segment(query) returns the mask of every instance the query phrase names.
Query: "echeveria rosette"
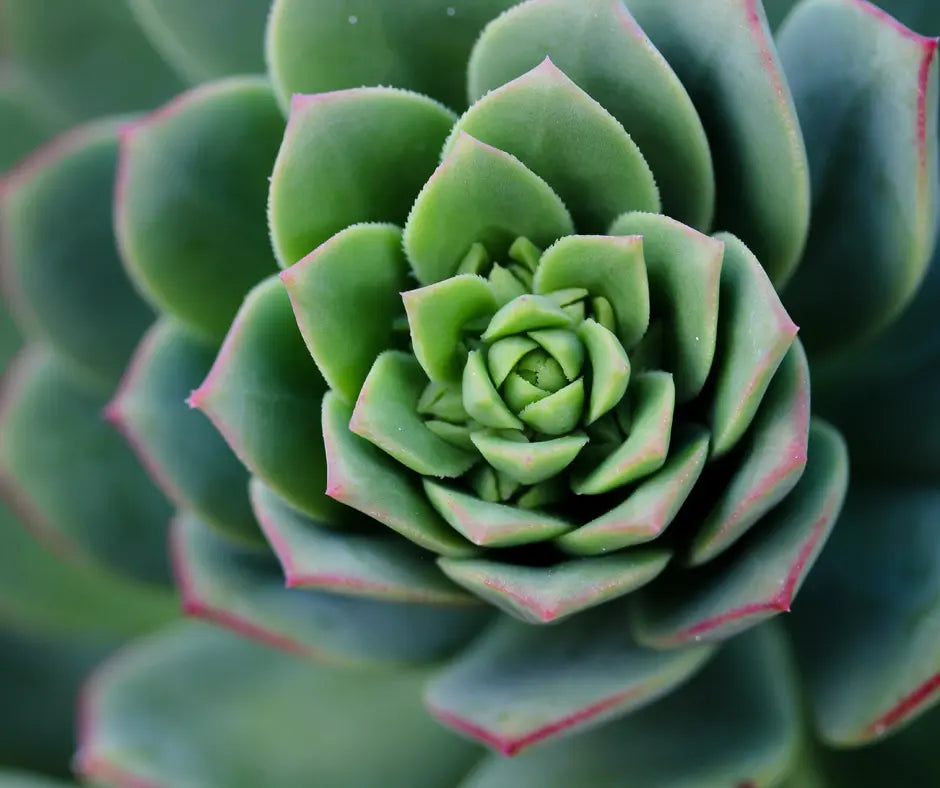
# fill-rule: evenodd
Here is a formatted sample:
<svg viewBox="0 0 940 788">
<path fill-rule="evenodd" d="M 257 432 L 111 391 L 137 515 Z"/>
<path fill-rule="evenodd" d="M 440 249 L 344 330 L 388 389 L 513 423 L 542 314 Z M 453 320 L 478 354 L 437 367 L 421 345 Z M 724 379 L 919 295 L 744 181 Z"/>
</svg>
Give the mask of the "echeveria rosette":
<svg viewBox="0 0 940 788">
<path fill-rule="evenodd" d="M 887 297 L 873 306 L 859 289 L 846 303 L 837 344 L 859 340 L 902 308 L 927 264 L 934 197 L 933 48 L 853 0 L 810 0 L 805 15 L 833 14 L 852 41 L 818 84 L 800 83 L 799 69 L 823 56 L 827 43 L 783 50 L 786 79 L 757 3 L 723 2 L 703 13 L 678 2 L 526 2 L 483 25 L 512 3 L 423 5 L 420 25 L 384 7 L 278 0 L 269 18 L 267 53 L 273 89 L 241 80 L 205 85 L 124 135 L 116 222 L 126 265 L 138 286 L 163 313 L 137 354 L 111 410 L 182 510 L 174 526 L 175 566 L 188 610 L 301 654 L 351 662 L 451 660 L 427 689 L 428 703 L 442 719 L 505 752 L 619 716 L 667 693 L 670 698 L 579 739 L 583 759 L 617 771 L 618 736 L 673 728 L 672 714 L 693 722 L 712 682 L 747 673 L 749 681 L 728 702 L 730 720 L 691 768 L 769 783 L 791 769 L 800 743 L 786 650 L 773 623 L 715 645 L 789 606 L 834 522 L 846 481 L 845 449 L 832 429 L 810 419 L 807 360 L 776 290 L 789 281 L 812 364 L 834 344 L 820 329 L 819 305 L 799 301 L 803 264 L 839 281 L 825 254 L 826 224 L 808 233 L 810 198 L 825 180 L 809 163 L 844 154 L 844 139 L 862 140 L 862 156 L 885 168 L 828 171 L 826 222 L 867 235 Z M 857 134 L 831 139 L 814 122 L 814 102 L 831 93 L 863 96 L 845 121 Z M 898 212 L 856 227 L 847 195 L 868 194 L 889 187 Z M 573 751 L 561 740 L 517 761 L 532 783 Z M 882 90 L 861 83 L 851 58 L 867 62 L 873 51 L 891 53 Z M 244 294 L 246 283 L 274 270 L 260 209 L 273 168 L 268 206 L 274 251 L 285 271 Z M 179 406 L 188 390 L 254 478 L 249 486 L 201 415 Z M 644 780 L 659 782 L 679 754 L 644 765 Z M 904 669 L 884 697 L 920 680 L 917 669 Z M 460 118 L 438 101 L 458 109 L 466 77 L 472 105 Z M 291 104 L 285 137 L 269 108 Z M 205 644 L 172 658 L 182 665 L 199 663 Z M 904 246 L 903 264 L 888 266 L 890 239 Z M 607 474 L 641 434 L 650 442 Z M 858 722 L 877 709 L 867 699 L 849 714 Z M 215 102 L 229 103 L 224 123 L 212 123 Z M 890 660 L 867 664 L 882 683 Z"/>
<path fill-rule="evenodd" d="M 283 274 L 301 333 L 330 391 L 323 400 L 323 450 L 307 414 L 324 386 L 309 363 L 305 372 L 288 335 L 283 292 L 270 280 L 249 295 L 212 371 L 190 400 L 208 414 L 242 460 L 273 493 L 321 522 L 345 519 L 309 476 L 319 465 L 328 494 L 441 556 L 440 567 L 453 581 L 525 621 L 554 621 L 648 586 L 630 600 L 634 635 L 646 647 L 690 646 L 689 652 L 664 653 L 642 669 L 673 683 L 702 663 L 709 650 L 695 641 L 719 641 L 787 607 L 837 515 L 846 480 L 842 443 L 823 425 L 813 428 L 812 466 L 803 483 L 762 527 L 750 528 L 791 492 L 803 473 L 810 432 L 807 364 L 769 277 L 745 244 L 730 234 L 709 235 L 659 213 L 664 204 L 706 229 L 713 210 L 708 190 L 683 208 L 670 158 L 695 157 L 705 184 L 713 168 L 701 125 L 679 81 L 651 51 L 628 52 L 676 96 L 677 112 L 663 124 L 681 143 L 673 157 L 653 143 L 658 173 L 623 124 L 554 62 L 569 58 L 559 31 L 567 16 L 585 13 L 570 4 L 528 2 L 486 28 L 471 57 L 471 87 L 514 65 L 501 62 L 505 32 L 540 26 L 558 39 L 544 61 L 482 96 L 459 120 L 434 101 L 396 88 L 365 88 L 295 97 L 273 178 L 268 208 L 275 251 L 284 264 L 317 247 Z M 482 736 L 511 751 L 538 738 L 535 730 L 502 734 L 495 725 Z M 571 628 L 622 628 L 622 607 L 614 604 Z M 257 431 L 263 401 L 289 403 L 294 416 Z M 432 690 L 431 703 L 445 719 L 465 700 Z M 621 6 L 614 6 L 620 37 L 642 35 Z M 790 145 L 794 183 L 806 176 L 799 147 Z M 533 631 L 508 625 L 510 636 L 532 650 Z M 296 558 L 267 525 L 283 563 Z M 783 130 L 792 111 L 785 100 L 776 107 Z M 571 712 L 599 698 L 574 695 Z M 798 237 L 804 230 L 798 209 L 789 217 Z M 636 678 L 613 671 L 610 687 Z M 777 276 L 785 276 L 793 260 L 777 260 Z M 345 585 L 370 595 L 362 577 Z M 510 689 L 502 704 L 520 706 Z M 468 718 L 463 727 L 492 725 Z"/>
</svg>

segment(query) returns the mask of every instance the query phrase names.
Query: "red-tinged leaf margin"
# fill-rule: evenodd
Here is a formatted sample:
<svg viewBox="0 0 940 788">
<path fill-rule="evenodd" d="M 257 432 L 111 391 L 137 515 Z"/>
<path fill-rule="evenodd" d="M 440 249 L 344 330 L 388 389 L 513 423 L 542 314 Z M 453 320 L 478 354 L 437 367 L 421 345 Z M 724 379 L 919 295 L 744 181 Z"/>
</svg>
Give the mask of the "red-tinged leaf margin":
<svg viewBox="0 0 940 788">
<path fill-rule="evenodd" d="M 213 607 L 200 597 L 183 544 L 182 530 L 183 526 L 183 516 L 178 514 L 171 522 L 169 533 L 169 545 L 172 569 L 180 596 L 181 608 L 184 614 L 216 624 L 248 638 L 265 644 L 277 649 L 308 658 L 313 658 L 325 663 L 338 663 L 337 658 L 328 653 L 315 650 L 288 637 L 268 630 L 229 611 Z"/>
<path fill-rule="evenodd" d="M 151 327 L 138 344 L 114 394 L 102 411 L 102 417 L 118 431 L 132 450 L 150 477 L 165 495 L 176 505 L 185 505 L 185 496 L 150 452 L 145 444 L 136 434 L 130 425 L 123 411 L 123 401 L 127 394 L 135 385 L 144 365 L 150 361 L 153 347 L 162 336 Z"/>
<path fill-rule="evenodd" d="M 673 639 L 676 645 L 700 637 L 728 622 L 761 616 L 766 613 L 790 612 L 792 603 L 798 585 L 802 580 L 806 564 L 813 558 L 821 539 L 827 532 L 832 518 L 831 513 L 833 508 L 838 508 L 840 501 L 831 501 L 826 510 L 817 520 L 805 542 L 801 546 L 799 553 L 778 593 L 768 599 L 748 604 L 704 620 L 676 634 Z"/>
<path fill-rule="evenodd" d="M 893 707 L 879 717 L 867 724 L 863 730 L 867 738 L 875 739 L 881 735 L 887 730 L 897 726 L 920 711 L 924 707 L 932 703 L 936 696 L 940 696 L 940 672 L 933 675 L 903 698 Z"/>
<path fill-rule="evenodd" d="M 510 757 L 517 755 L 524 749 L 552 736 L 563 732 L 606 712 L 612 712 L 619 706 L 628 702 L 642 691 L 642 687 L 636 687 L 610 696 L 520 737 L 514 738 L 502 738 L 487 729 L 459 716 L 428 703 L 428 707 L 431 713 L 444 724 L 470 737 L 482 741 L 505 756 Z"/>
<path fill-rule="evenodd" d="M 132 773 L 122 766 L 95 752 L 89 745 L 97 738 L 94 732 L 99 729 L 98 714 L 95 699 L 99 694 L 98 687 L 106 682 L 112 666 L 118 664 L 122 657 L 139 647 L 139 641 L 120 648 L 92 673 L 81 688 L 76 706 L 76 732 L 77 750 L 73 759 L 72 767 L 75 772 L 93 783 L 99 783 L 117 788 L 169 788 L 169 786 L 161 786 Z"/>
<path fill-rule="evenodd" d="M 903 37 L 908 38 L 924 50 L 918 73 L 917 84 L 916 135 L 915 142 L 917 149 L 918 170 L 917 185 L 921 198 L 919 204 L 926 207 L 929 203 L 927 197 L 930 173 L 927 166 L 927 132 L 928 116 L 927 97 L 930 68 L 940 43 L 940 38 L 924 36 L 913 31 L 890 14 L 867 0 L 848 0 L 860 9 L 870 14 L 886 25 L 893 28 Z M 926 210 L 921 218 L 923 222 L 929 222 L 932 217 L 926 215 Z"/>
</svg>

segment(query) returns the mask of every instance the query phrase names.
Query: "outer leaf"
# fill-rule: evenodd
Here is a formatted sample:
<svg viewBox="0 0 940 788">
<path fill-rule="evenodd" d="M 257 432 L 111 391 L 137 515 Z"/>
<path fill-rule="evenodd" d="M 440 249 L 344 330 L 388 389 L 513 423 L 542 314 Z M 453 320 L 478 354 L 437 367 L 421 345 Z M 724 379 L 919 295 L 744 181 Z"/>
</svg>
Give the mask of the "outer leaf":
<svg viewBox="0 0 940 788">
<path fill-rule="evenodd" d="M 462 647 L 486 622 L 489 611 L 472 607 L 440 607 L 390 602 L 285 587 L 278 563 L 270 554 L 241 549 L 219 536 L 192 515 L 182 514 L 174 522 L 172 537 L 174 568 L 185 611 L 281 649 L 330 662 L 365 664 L 422 662 L 439 659 Z"/>
<path fill-rule="evenodd" d="M 117 129 L 115 122 L 100 122 L 66 134 L 33 154 L 4 184 L 0 233 L 4 247 L 5 288 L 17 315 L 30 331 L 35 331 L 92 384 L 108 388 L 116 383 L 136 342 L 153 316 L 134 292 L 121 267 L 112 232 L 111 202 L 117 157 Z"/>
<path fill-rule="evenodd" d="M 39 542 L 4 504 L 0 503 L 0 541 L 4 545 L 0 555 L 0 622 L 23 631 L 37 631 L 69 635 L 118 636 L 138 634 L 176 616 L 175 600 L 168 591 L 126 581 L 80 563 L 62 561 Z"/>
<path fill-rule="evenodd" d="M 260 536 L 247 499 L 248 474 L 205 416 L 187 407 L 185 399 L 205 377 L 212 364 L 213 353 L 171 318 L 162 318 L 152 327 L 139 346 L 116 394 L 107 407 L 106 416 L 123 434 L 153 479 L 176 505 L 191 508 L 210 524 L 236 539 L 257 542 Z"/>
<path fill-rule="evenodd" d="M 64 777 L 69 774 L 69 759 L 74 751 L 74 711 L 81 683 L 97 662 L 101 660 L 115 644 L 109 640 L 84 640 L 73 635 L 68 637 L 29 634 L 0 630 L 0 695 L 3 699 L 4 712 L 0 720 L 0 763 L 7 767 L 35 770 Z M 0 785 L 6 786 L 4 773 L 0 770 Z"/>
<path fill-rule="evenodd" d="M 264 216 L 267 181 L 285 127 L 270 88 L 262 79 L 238 78 L 211 84 L 186 93 L 124 131 L 115 195 L 115 226 L 126 268 L 141 291 L 161 310 L 169 312 L 196 331 L 216 341 L 223 337 L 246 291 L 274 268 Z"/>
<path fill-rule="evenodd" d="M 451 135 L 451 141 L 462 131 L 515 156 L 550 185 L 571 209 L 576 226 L 584 232 L 603 232 L 614 218 L 625 210 L 660 211 L 659 189 L 642 153 L 617 120 L 546 58 L 541 64 L 517 79 L 486 94 L 461 117 Z"/>
<path fill-rule="evenodd" d="M 461 132 L 429 181 L 424 185 L 413 206 L 405 226 L 404 248 L 420 283 L 430 284 L 453 276 L 473 243 L 482 243 L 493 259 L 503 259 L 513 241 L 520 236 L 543 248 L 562 236 L 571 234 L 575 229 L 566 207 L 550 187 L 516 158 Z"/>
<path fill-rule="evenodd" d="M 753 253 L 736 238 L 727 234 L 718 234 L 717 238 L 726 244 L 720 284 L 721 312 L 714 373 L 715 383 L 711 413 L 712 455 L 722 455 L 732 448 L 748 428 L 777 369 L 799 331 L 780 303 L 779 297 Z"/>
<path fill-rule="evenodd" d="M 935 331 L 937 302 L 940 297 L 940 252 L 936 251 L 917 295 L 900 318 L 872 342 L 825 365 L 815 363 L 813 385 L 814 409 L 835 423 L 846 437 L 850 448 L 853 478 L 875 479 L 880 485 L 885 481 L 934 485 L 940 475 L 940 411 L 935 407 L 940 391 L 940 332 Z M 871 413 L 883 414 L 877 419 L 871 419 Z"/>
<path fill-rule="evenodd" d="M 432 713 L 449 726 L 509 756 L 545 739 L 600 724 L 645 704 L 670 691 L 702 666 L 713 651 L 708 645 L 668 653 L 648 651 L 632 643 L 623 624 L 621 606 L 609 605 L 577 616 L 552 628 L 535 627 L 504 618 L 440 673 L 428 688 L 425 699 Z"/>
<path fill-rule="evenodd" d="M 712 219 L 714 191 L 711 159 L 705 134 L 687 93 L 670 67 L 619 0 L 584 0 L 575 4 L 564 0 L 528 0 L 492 22 L 477 41 L 468 67 L 469 90 L 472 101 L 538 65 L 546 56 L 579 86 L 602 105 L 621 123 L 646 157 L 660 187 L 665 212 L 706 231 Z"/>
<path fill-rule="evenodd" d="M 624 595 L 649 582 L 664 569 L 670 557 L 667 551 L 639 550 L 594 558 L 576 559 L 546 567 L 530 567 L 483 559 L 438 559 L 439 565 L 451 579 L 518 619 L 531 624 L 552 623 Z"/>
<path fill-rule="evenodd" d="M 940 699 L 940 551 L 936 534 L 940 497 L 935 488 L 885 487 L 858 487 L 851 492 L 831 546 L 806 585 L 805 600 L 792 620 L 800 664 L 806 674 L 815 722 L 823 739 L 834 746 L 856 746 L 872 742 L 910 721 Z"/>
<path fill-rule="evenodd" d="M 418 693 L 427 671 L 410 669 L 381 673 L 340 670 L 314 665 L 209 628 L 190 624 L 165 631 L 122 652 L 98 671 L 86 691 L 80 730 L 79 771 L 91 779 L 123 784 L 289 788 L 311 784 L 331 788 L 353 785 L 382 785 L 391 788 L 432 788 L 456 783 L 478 754 L 429 720 L 418 702 Z M 153 746 L 155 741 L 173 741 L 173 749 Z M 363 742 L 368 742 L 368 757 L 363 757 Z M 190 734 L 179 738 L 182 728 Z"/>
<path fill-rule="evenodd" d="M 0 772 L 0 788 L 67 788 L 73 784 L 63 782 L 42 776 L 38 774 L 22 771 L 14 771 L 3 768 Z"/>
<path fill-rule="evenodd" d="M 101 419 L 103 400 L 75 387 L 67 373 L 44 354 L 35 352 L 24 355 L 11 373 L 6 392 L 0 436 L 0 463 L 5 484 L 30 523 L 51 545 L 74 559 L 91 561 L 147 582 L 162 582 L 166 579 L 165 527 L 171 513 L 163 497 L 151 483 L 119 435 Z"/>
<path fill-rule="evenodd" d="M 724 650 L 685 686 L 674 691 L 663 700 L 600 729 L 546 745 L 512 760 L 491 756 L 480 765 L 460 788 L 563 788 L 574 785 L 589 785 L 593 788 L 660 788 L 664 786 L 774 786 L 793 767 L 798 756 L 799 721 L 792 667 L 781 632 L 765 627 L 731 642 Z"/>
<path fill-rule="evenodd" d="M 83 0 L 79 3 L 29 0 L 4 0 L 0 18 L 10 50 L 10 57 L 48 99 L 74 122 L 97 117 L 107 113 L 147 109 L 168 99 L 182 88 L 181 84 L 144 37 L 126 5 L 112 0 Z"/>
<path fill-rule="evenodd" d="M 199 408 L 210 418 L 242 463 L 296 507 L 316 518 L 328 520 L 338 514 L 338 508 L 325 496 L 326 470 L 318 404 L 326 388 L 299 334 L 285 289 L 277 277 L 270 277 L 249 293 L 208 375 L 188 400 L 191 406 Z"/>
<path fill-rule="evenodd" d="M 791 347 L 771 383 L 758 411 L 745 447 L 740 456 L 731 458 L 736 468 L 731 478 L 724 482 L 721 493 L 697 531 L 690 552 L 690 564 L 695 565 L 707 562 L 731 545 L 785 497 L 797 483 L 806 465 L 810 417 L 810 372 L 801 343 L 797 339 Z"/>
<path fill-rule="evenodd" d="M 722 558 L 696 570 L 686 569 L 663 577 L 659 583 L 637 596 L 632 623 L 635 635 L 640 642 L 656 648 L 682 647 L 694 642 L 723 640 L 770 617 L 789 610 L 793 600 L 823 547 L 839 513 L 848 483 L 848 466 L 845 446 L 837 432 L 827 425 L 816 421 L 811 429 L 808 468 L 791 494 L 761 522 L 758 530 Z"/>
<path fill-rule="evenodd" d="M 259 522 L 280 562 L 287 587 L 319 589 L 336 593 L 417 604 L 467 604 L 476 601 L 449 581 L 428 559 L 428 555 L 402 540 L 383 534 L 338 533 L 311 520 L 289 506 L 255 477 L 251 483 L 252 504 Z"/>
<path fill-rule="evenodd" d="M 67 124 L 67 118 L 62 117 L 57 107 L 47 100 L 35 86 L 31 84 L 27 76 L 7 65 L 0 68 L 0 119 L 4 132 L 0 145 L 0 173 L 4 173 L 32 150 L 47 140 L 58 130 Z"/>
<path fill-rule="evenodd" d="M 280 275 L 290 297 L 296 319 L 308 348 L 326 382 L 350 403 L 355 401 L 376 356 L 389 347 L 394 320 L 403 313 L 400 292 L 406 289 L 407 264 L 401 246 L 401 229 L 390 224 L 359 224 L 342 231 Z"/>
<path fill-rule="evenodd" d="M 289 267 L 342 229 L 359 222 L 392 222 L 403 225 L 416 195 L 435 168 L 441 147 L 455 118 L 450 110 L 423 96 L 401 90 L 377 87 L 352 89 L 314 95 L 295 95 L 291 101 L 289 122 L 271 179 L 268 220 L 274 249 L 281 267 Z M 305 51 L 311 47 L 309 39 L 304 41 Z M 271 20 L 278 19 L 276 8 Z"/>
<path fill-rule="evenodd" d="M 716 226 L 737 235 L 752 248 L 773 282 L 783 283 L 799 262 L 806 238 L 810 214 L 809 185 L 806 154 L 796 113 L 759 0 L 723 0 L 691 7 L 683 0 L 625 0 L 630 10 L 686 86 L 704 123 L 714 157 L 717 192 Z"/>
<path fill-rule="evenodd" d="M 679 403 L 683 403 L 697 395 L 705 384 L 714 358 L 719 315 L 719 284 L 724 248 L 721 242 L 662 215 L 631 213 L 618 217 L 609 230 L 612 235 L 642 236 L 642 248 L 649 285 L 650 310 L 655 320 L 661 321 L 664 327 L 664 367 L 673 374 Z"/>
<path fill-rule="evenodd" d="M 269 19 L 266 44 L 269 73 L 285 107 L 292 94 L 326 91 L 369 85 L 395 85 L 429 95 L 456 109 L 464 106 L 466 62 L 473 44 L 484 25 L 513 4 L 515 0 L 452 0 L 445 6 L 437 0 L 410 0 L 407 5 L 385 1 L 366 4 L 349 0 L 275 0 Z"/>
<path fill-rule="evenodd" d="M 940 779 L 940 763 L 936 757 L 935 747 L 940 727 L 940 708 L 935 707 L 912 725 L 880 742 L 867 744 L 864 748 L 849 750 L 825 750 L 822 758 L 830 785 L 872 788 L 893 784 L 917 786 L 927 786 L 937 784 Z"/>
<path fill-rule="evenodd" d="M 264 72 L 263 45 L 260 34 L 264 27 L 270 4 L 269 0 L 241 0 L 236 4 L 223 0 L 204 0 L 194 3 L 189 0 L 129 0 L 129 4 L 138 22 L 156 49 L 188 82 L 196 83 L 235 74 L 260 73 Z"/>
<path fill-rule="evenodd" d="M 429 504 L 420 488 L 416 477 L 373 445 L 350 431 L 347 427 L 353 412 L 335 393 L 330 392 L 323 398 L 322 427 L 328 469 L 327 492 L 334 499 L 384 524 L 416 544 L 441 555 L 466 556 L 475 552 L 470 543 L 454 532 Z"/>
<path fill-rule="evenodd" d="M 811 0 L 792 15 L 779 36 L 781 53 L 810 152 L 813 199 L 816 209 L 805 260 L 786 295 L 795 318 L 805 327 L 809 354 L 830 353 L 875 333 L 896 317 L 912 297 L 923 276 L 933 247 L 937 198 L 937 85 L 936 40 L 917 36 L 868 3 L 848 0 Z"/>
</svg>

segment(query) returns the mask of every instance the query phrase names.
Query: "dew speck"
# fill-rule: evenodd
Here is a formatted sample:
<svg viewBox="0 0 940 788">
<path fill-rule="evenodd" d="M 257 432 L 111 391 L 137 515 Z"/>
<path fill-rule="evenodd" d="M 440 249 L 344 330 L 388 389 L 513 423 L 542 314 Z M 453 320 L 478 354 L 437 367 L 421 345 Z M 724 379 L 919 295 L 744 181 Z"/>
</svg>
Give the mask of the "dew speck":
<svg viewBox="0 0 940 788">
<path fill-rule="evenodd" d="M 349 24 L 354 25 L 358 22 L 358 17 L 355 15 L 350 15 L 348 18 Z"/>
<path fill-rule="evenodd" d="M 447 15 L 451 17 L 455 15 L 456 11 L 457 10 L 453 7 L 448 7 L 446 10 Z"/>
</svg>

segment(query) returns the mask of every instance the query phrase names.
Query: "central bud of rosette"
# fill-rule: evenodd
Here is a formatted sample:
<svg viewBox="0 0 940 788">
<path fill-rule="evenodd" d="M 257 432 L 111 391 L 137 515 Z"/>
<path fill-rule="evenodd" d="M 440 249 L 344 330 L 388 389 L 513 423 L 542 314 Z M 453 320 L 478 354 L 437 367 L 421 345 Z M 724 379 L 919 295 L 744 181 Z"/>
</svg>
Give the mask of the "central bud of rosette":
<svg viewBox="0 0 940 788">
<path fill-rule="evenodd" d="M 576 460 L 589 443 L 621 446 L 633 420 L 630 398 L 626 397 L 632 366 L 618 330 L 618 311 L 639 312 L 645 322 L 649 305 L 642 293 L 629 294 L 616 280 L 616 268 L 628 269 L 632 251 L 626 238 L 568 237 L 544 253 L 524 237 L 511 244 L 505 261 L 491 262 L 483 244 L 475 243 L 463 260 L 454 278 L 404 294 L 414 351 L 431 378 L 416 407 L 430 430 L 454 447 L 482 457 L 463 479 L 482 500 L 508 502 L 527 508 L 545 506 L 574 492 L 603 492 L 627 482 L 646 469 L 621 467 L 619 472 L 590 473 Z M 586 270 L 598 270 L 597 257 L 607 258 L 607 277 L 583 278 Z M 450 330 L 427 332 L 430 315 L 447 322 Z M 452 317 L 446 318 L 434 307 L 445 297 Z M 668 376 L 663 376 L 661 388 L 670 389 Z M 626 314 L 621 324 L 630 328 L 631 321 Z"/>
</svg>

